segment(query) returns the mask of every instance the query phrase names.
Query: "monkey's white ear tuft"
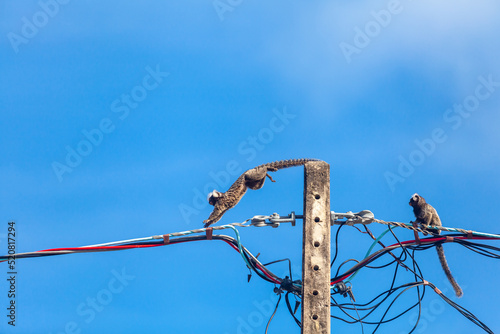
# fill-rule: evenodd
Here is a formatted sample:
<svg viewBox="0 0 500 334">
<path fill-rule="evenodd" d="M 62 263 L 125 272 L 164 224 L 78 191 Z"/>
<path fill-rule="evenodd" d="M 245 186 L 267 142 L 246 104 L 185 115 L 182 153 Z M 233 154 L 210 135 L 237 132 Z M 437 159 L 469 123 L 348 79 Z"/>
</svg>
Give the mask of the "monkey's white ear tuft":
<svg viewBox="0 0 500 334">
<path fill-rule="evenodd" d="M 416 193 L 412 195 L 412 199 L 416 201 L 420 196 L 419 197 L 418 193 Z"/>
<path fill-rule="evenodd" d="M 216 194 L 217 191 L 215 189 L 207 195 L 207 201 L 211 202 L 210 201 L 210 199 L 213 197 L 217 197 Z"/>
<path fill-rule="evenodd" d="M 208 194 L 207 199 L 210 205 L 215 205 L 222 196 L 223 194 L 220 192 L 216 190 L 213 190 L 212 192 Z"/>
</svg>

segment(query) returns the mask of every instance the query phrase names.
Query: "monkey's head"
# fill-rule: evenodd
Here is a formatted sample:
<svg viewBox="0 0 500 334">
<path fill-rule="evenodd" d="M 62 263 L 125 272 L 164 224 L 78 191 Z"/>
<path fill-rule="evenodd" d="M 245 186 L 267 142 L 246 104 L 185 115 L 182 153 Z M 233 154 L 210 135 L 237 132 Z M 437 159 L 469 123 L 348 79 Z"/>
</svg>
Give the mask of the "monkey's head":
<svg viewBox="0 0 500 334">
<path fill-rule="evenodd" d="M 216 190 L 214 190 L 208 194 L 207 199 L 210 205 L 214 206 L 217 202 L 223 195 L 222 193 Z"/>
<path fill-rule="evenodd" d="M 409 205 L 413 207 L 421 205 L 425 203 L 425 199 L 416 193 L 410 198 Z"/>
</svg>

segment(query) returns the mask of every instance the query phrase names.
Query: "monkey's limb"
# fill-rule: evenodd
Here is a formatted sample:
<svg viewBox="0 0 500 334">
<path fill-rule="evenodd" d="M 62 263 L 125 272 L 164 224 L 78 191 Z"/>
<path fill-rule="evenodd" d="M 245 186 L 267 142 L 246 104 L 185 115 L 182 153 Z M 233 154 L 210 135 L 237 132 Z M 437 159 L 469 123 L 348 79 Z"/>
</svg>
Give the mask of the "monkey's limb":
<svg viewBox="0 0 500 334">
<path fill-rule="evenodd" d="M 236 197 L 231 200 L 227 201 L 223 200 L 219 200 L 215 205 L 213 210 L 208 219 L 204 221 L 205 227 L 207 227 L 212 224 L 215 223 L 220 220 L 225 213 L 227 211 L 233 207 L 239 202 L 239 198 Z"/>
<path fill-rule="evenodd" d="M 215 198 L 209 199 L 210 204 L 214 205 L 213 211 L 207 220 L 203 221 L 206 227 L 220 220 L 224 213 L 235 206 L 242 198 L 248 188 L 254 190 L 261 189 L 263 186 L 267 176 L 272 182 L 275 182 L 267 172 L 274 172 L 280 169 L 303 165 L 309 161 L 313 161 L 317 159 L 292 159 L 290 160 L 285 160 L 277 161 L 260 165 L 245 172 L 241 175 L 225 193 L 220 194 Z"/>
<path fill-rule="evenodd" d="M 442 245 L 437 245 L 436 248 L 438 256 L 440 262 L 444 272 L 453 288 L 457 297 L 462 297 L 463 293 L 462 289 L 461 288 L 456 281 L 452 275 L 452 274 L 447 262 Z"/>
<path fill-rule="evenodd" d="M 212 224 L 218 221 L 222 216 L 226 210 L 216 206 L 210 215 L 209 218 L 203 221 L 204 225 L 205 228 L 209 227 Z"/>
<path fill-rule="evenodd" d="M 414 238 L 417 243 L 420 244 L 420 238 L 417 230 L 416 229 L 420 227 L 420 223 L 418 223 L 418 218 L 416 221 L 412 222 L 411 223 L 414 228 L 413 232 L 414 234 Z"/>
<path fill-rule="evenodd" d="M 271 181 L 272 182 L 277 182 L 270 176 L 272 175 L 267 174 L 266 175 Z"/>
</svg>

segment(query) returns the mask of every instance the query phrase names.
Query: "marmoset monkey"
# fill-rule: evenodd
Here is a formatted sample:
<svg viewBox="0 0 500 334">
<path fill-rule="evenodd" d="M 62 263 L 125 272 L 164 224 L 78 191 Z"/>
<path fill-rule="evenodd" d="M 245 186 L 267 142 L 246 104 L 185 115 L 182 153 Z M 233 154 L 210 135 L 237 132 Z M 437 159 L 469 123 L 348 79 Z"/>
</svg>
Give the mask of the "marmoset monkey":
<svg viewBox="0 0 500 334">
<path fill-rule="evenodd" d="M 241 199 L 246 192 L 247 188 L 254 190 L 261 189 L 263 186 L 267 176 L 272 182 L 275 182 L 267 172 L 274 172 L 280 169 L 303 165 L 309 161 L 316 161 L 316 159 L 291 159 L 289 160 L 284 160 L 263 164 L 248 170 L 241 175 L 225 193 L 214 190 L 208 195 L 208 200 L 209 204 L 214 206 L 214 208 L 208 219 L 203 222 L 205 227 L 206 227 L 220 220 L 224 213 L 235 206 Z"/>
<path fill-rule="evenodd" d="M 416 218 L 414 223 L 419 224 L 424 229 L 427 225 L 434 226 L 443 226 L 436 210 L 429 204 L 425 200 L 425 199 L 416 193 L 410 199 L 409 205 L 413 207 L 413 211 Z M 441 265 L 443 269 L 457 296 L 457 297 L 461 297 L 463 294 L 462 290 L 452 275 L 449 267 L 447 263 L 443 248 L 440 243 L 436 248 Z M 438 234 L 440 234 L 440 230 L 438 230 Z"/>
</svg>

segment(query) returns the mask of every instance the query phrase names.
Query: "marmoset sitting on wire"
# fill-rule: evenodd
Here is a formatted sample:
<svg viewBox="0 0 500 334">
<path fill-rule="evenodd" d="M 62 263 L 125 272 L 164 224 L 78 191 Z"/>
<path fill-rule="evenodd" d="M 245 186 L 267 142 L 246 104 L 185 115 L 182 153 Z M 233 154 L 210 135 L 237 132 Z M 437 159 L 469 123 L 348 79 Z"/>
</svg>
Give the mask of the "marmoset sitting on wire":
<svg viewBox="0 0 500 334">
<path fill-rule="evenodd" d="M 416 193 L 410 199 L 409 205 L 413 207 L 413 211 L 416 218 L 415 223 L 417 226 L 419 223 L 421 228 L 425 228 L 427 226 L 442 226 L 441 221 L 437 212 L 432 206 L 425 201 L 425 199 Z M 463 294 L 462 290 L 452 275 L 449 267 L 447 263 L 442 244 L 437 244 L 436 249 L 438 254 L 439 260 L 443 269 L 457 296 L 460 298 Z M 440 229 L 436 232 L 440 235 Z"/>
</svg>

